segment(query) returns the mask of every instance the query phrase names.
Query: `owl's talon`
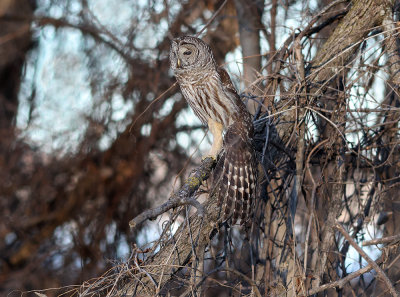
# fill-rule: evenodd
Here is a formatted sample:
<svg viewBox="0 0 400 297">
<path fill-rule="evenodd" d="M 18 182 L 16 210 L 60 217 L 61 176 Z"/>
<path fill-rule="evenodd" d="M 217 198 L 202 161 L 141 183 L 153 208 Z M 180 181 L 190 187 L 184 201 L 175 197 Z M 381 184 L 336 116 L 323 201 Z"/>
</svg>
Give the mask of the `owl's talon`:
<svg viewBox="0 0 400 297">
<path fill-rule="evenodd" d="M 216 156 L 210 155 L 205 155 L 207 156 L 203 156 L 201 160 L 202 161 L 203 161 L 208 158 L 210 158 L 214 161 L 216 161 L 217 157 L 216 159 Z"/>
</svg>

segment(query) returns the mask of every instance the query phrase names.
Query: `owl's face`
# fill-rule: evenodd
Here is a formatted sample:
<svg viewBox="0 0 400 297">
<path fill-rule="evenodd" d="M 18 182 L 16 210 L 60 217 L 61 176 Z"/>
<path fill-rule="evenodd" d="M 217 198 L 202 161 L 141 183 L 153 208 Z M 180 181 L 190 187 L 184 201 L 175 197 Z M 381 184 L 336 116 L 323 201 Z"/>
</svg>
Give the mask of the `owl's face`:
<svg viewBox="0 0 400 297">
<path fill-rule="evenodd" d="M 170 58 L 171 68 L 176 72 L 181 72 L 187 70 L 199 70 L 206 69 L 210 67 L 215 67 L 215 63 L 210 47 L 200 39 L 194 37 L 188 36 L 184 36 L 174 39 L 172 42 L 170 52 Z"/>
</svg>

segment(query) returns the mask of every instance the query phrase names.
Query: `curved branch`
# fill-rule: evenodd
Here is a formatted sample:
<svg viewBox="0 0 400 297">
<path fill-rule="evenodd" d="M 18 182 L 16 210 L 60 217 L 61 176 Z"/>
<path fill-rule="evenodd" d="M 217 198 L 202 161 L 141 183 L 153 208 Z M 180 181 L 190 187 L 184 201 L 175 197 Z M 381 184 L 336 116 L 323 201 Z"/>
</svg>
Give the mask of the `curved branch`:
<svg viewBox="0 0 400 297">
<path fill-rule="evenodd" d="M 209 176 L 215 164 L 215 159 L 208 157 L 203 159 L 200 166 L 193 171 L 191 176 L 186 180 L 184 184 L 179 190 L 179 191 L 169 198 L 169 200 L 163 204 L 155 208 L 147 210 L 137 216 L 129 222 L 129 227 L 134 228 L 149 219 L 151 220 L 156 218 L 156 217 L 172 208 L 175 208 L 179 206 L 188 205 L 188 204 L 196 207 L 199 216 L 202 217 L 205 215 L 204 208 L 196 199 L 192 198 L 192 196 L 198 189 L 201 185 Z"/>
</svg>

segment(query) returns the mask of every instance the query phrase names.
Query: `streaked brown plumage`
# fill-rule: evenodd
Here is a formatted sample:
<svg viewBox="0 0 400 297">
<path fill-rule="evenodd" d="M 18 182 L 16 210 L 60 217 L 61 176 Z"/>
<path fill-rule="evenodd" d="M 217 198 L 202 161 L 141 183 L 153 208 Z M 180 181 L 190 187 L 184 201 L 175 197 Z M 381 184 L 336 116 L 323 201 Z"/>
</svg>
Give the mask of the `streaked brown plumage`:
<svg viewBox="0 0 400 297">
<path fill-rule="evenodd" d="M 188 36 L 183 36 L 172 41 L 170 56 L 171 68 L 174 72 L 181 89 L 182 93 L 189 104 L 201 121 L 208 126 L 213 135 L 213 146 L 210 153 L 215 159 L 219 153 L 218 163 L 214 172 L 213 190 L 217 191 L 218 198 L 222 206 L 221 210 L 222 220 L 232 219 L 231 224 L 234 224 L 240 216 L 242 224 L 249 219 L 257 192 L 257 175 L 255 154 L 252 146 L 253 126 L 251 117 L 244 104 L 240 99 L 226 71 L 217 66 L 210 47 L 200 39 Z M 222 140 L 222 131 L 226 132 Z"/>
</svg>

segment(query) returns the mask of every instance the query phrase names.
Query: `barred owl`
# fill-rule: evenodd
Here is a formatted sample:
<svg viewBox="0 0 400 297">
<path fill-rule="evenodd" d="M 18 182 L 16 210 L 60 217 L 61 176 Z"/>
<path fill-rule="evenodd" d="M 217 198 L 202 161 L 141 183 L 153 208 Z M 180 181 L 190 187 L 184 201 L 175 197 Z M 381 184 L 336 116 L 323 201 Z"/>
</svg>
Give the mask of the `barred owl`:
<svg viewBox="0 0 400 297">
<path fill-rule="evenodd" d="M 253 130 L 252 119 L 244 104 L 239 97 L 226 71 L 216 65 L 211 48 L 200 39 L 189 36 L 183 36 L 172 41 L 170 52 L 170 59 L 171 67 L 180 86 L 182 94 L 203 124 L 207 125 L 213 136 L 213 143 L 209 156 L 219 159 L 213 173 L 213 189 L 218 196 L 220 208 L 220 217 L 224 220 L 230 220 L 231 224 L 235 224 L 240 217 L 242 225 L 248 220 L 251 214 L 257 190 L 257 172 L 255 155 L 252 144 Z"/>
</svg>

